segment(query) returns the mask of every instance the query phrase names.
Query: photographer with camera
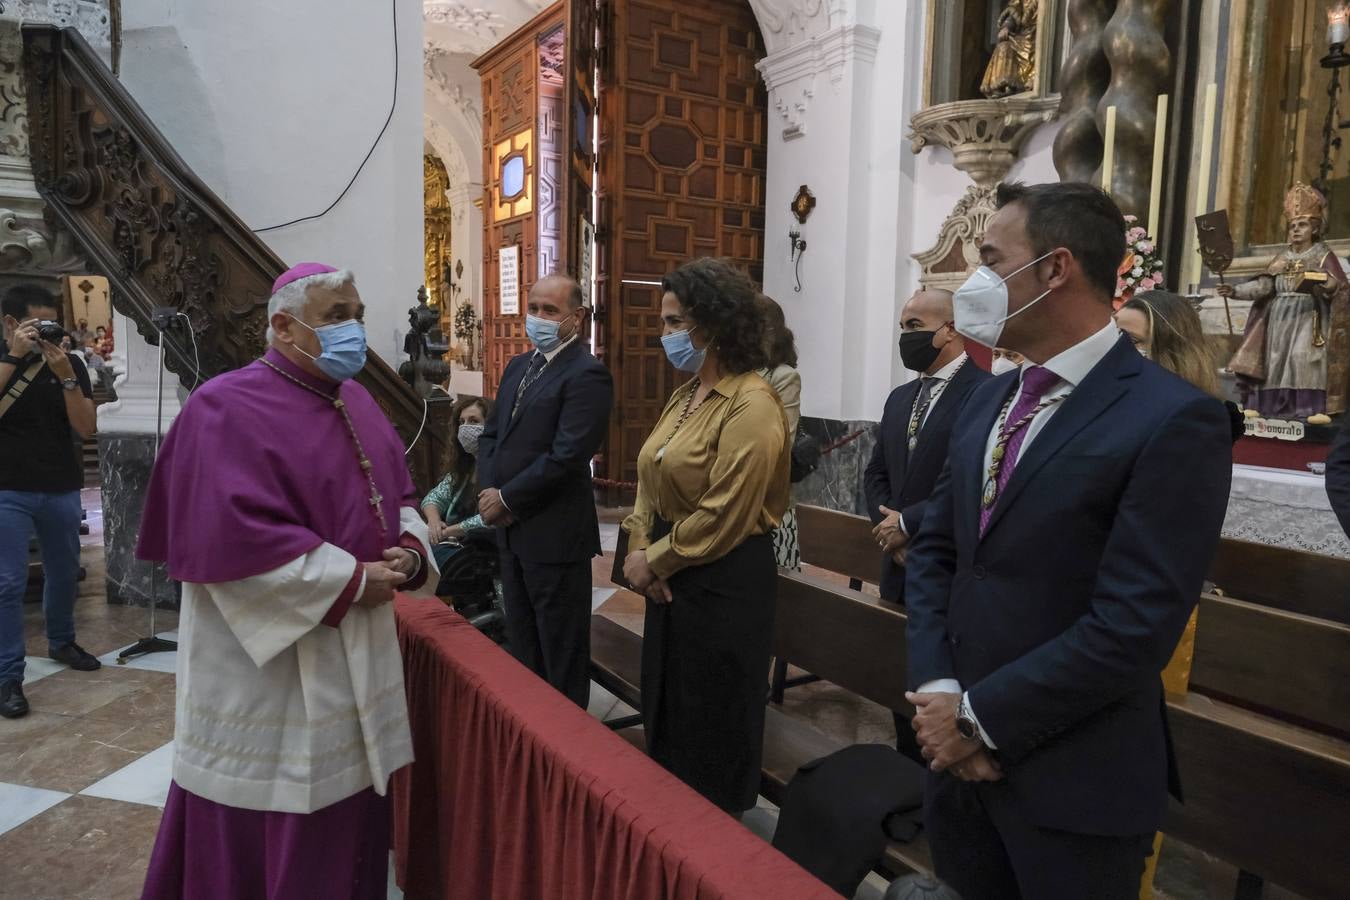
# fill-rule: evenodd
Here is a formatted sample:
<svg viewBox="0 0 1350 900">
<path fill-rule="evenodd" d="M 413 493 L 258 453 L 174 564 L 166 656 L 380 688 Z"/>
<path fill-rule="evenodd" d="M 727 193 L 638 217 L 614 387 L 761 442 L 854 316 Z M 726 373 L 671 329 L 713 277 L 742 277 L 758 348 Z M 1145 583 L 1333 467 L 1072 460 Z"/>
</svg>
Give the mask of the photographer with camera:
<svg viewBox="0 0 1350 900">
<path fill-rule="evenodd" d="M 38 286 L 22 285 L 11 288 L 0 302 L 4 339 L 0 347 L 0 490 L 0 717 L 17 718 L 29 712 L 23 690 L 25 644 L 22 606 L 27 583 L 29 539 L 36 532 L 44 572 L 44 610 L 50 658 L 83 672 L 98 669 L 101 663 L 75 643 L 74 610 L 79 568 L 82 466 L 72 447 L 75 437 L 87 438 L 95 433 L 96 421 L 90 380 L 83 362 L 60 348 L 66 333 L 59 322 L 56 298 Z"/>
</svg>

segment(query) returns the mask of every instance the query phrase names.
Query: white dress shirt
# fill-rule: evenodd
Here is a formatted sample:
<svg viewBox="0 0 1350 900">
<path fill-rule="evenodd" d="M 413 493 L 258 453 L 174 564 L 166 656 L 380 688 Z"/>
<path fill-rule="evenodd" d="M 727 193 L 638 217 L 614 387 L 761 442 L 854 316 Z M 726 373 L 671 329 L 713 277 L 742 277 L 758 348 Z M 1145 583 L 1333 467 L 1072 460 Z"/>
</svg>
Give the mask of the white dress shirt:
<svg viewBox="0 0 1350 900">
<path fill-rule="evenodd" d="M 1045 393 L 1043 399 L 1068 396 L 1115 346 L 1120 336 L 1120 331 L 1114 321 L 1110 321 L 1100 331 L 1048 360 L 1040 366 L 1059 376 L 1060 380 Z M 1050 405 L 1040 411 L 1026 427 L 1027 431 L 1018 454 L 1018 459 L 1024 458 L 1028 448 L 1063 402 Z M 930 681 L 920 686 L 918 693 L 965 693 L 958 680 L 946 678 Z M 992 461 L 992 454 L 998 438 L 999 422 L 996 421 L 987 438 L 982 471 L 987 471 Z M 991 749 L 997 748 L 978 721 L 967 694 L 964 699 L 971 716 L 975 721 L 983 742 Z M 1035 364 L 1028 361 L 1019 372 L 1019 389 L 1026 370 Z"/>
</svg>

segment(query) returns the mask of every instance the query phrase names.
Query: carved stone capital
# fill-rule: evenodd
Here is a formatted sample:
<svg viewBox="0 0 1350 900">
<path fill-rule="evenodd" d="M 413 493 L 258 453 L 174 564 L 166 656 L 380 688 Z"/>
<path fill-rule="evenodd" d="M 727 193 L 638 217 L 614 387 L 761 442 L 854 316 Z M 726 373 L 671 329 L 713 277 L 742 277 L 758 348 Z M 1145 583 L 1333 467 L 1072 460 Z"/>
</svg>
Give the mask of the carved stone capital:
<svg viewBox="0 0 1350 900">
<path fill-rule="evenodd" d="M 832 29 L 855 24 L 856 0 L 749 0 L 758 21 L 770 55 L 808 41 Z"/>
<path fill-rule="evenodd" d="M 940 227 L 938 239 L 932 248 L 912 255 L 921 267 L 920 281 L 926 287 L 953 290 L 964 281 L 970 269 L 977 265 L 979 260 L 978 248 L 989 219 L 995 211 L 995 185 L 982 186 L 977 184 L 970 186 Z"/>
<path fill-rule="evenodd" d="M 850 63 L 870 63 L 875 60 L 881 32 L 868 26 L 848 25 L 834 28 L 765 57 L 757 65 L 768 91 L 770 103 L 784 121 L 783 138 L 789 140 L 806 134 L 808 113 L 813 99 L 816 95 L 818 76 L 825 76 L 836 93 Z"/>
<path fill-rule="evenodd" d="M 955 168 L 965 172 L 981 187 L 992 188 L 1005 176 L 1015 162 L 1022 146 L 1035 129 L 1055 119 L 1059 102 L 1057 97 L 1010 97 L 1006 98 L 961 101 L 933 106 L 914 115 L 911 121 L 911 148 L 916 154 L 929 144 L 944 146 L 953 153 Z"/>
<path fill-rule="evenodd" d="M 87 270 L 88 266 L 68 233 L 52 229 L 40 215 L 35 219 L 31 212 L 0 207 L 0 272 L 49 275 L 68 274 Z"/>
</svg>

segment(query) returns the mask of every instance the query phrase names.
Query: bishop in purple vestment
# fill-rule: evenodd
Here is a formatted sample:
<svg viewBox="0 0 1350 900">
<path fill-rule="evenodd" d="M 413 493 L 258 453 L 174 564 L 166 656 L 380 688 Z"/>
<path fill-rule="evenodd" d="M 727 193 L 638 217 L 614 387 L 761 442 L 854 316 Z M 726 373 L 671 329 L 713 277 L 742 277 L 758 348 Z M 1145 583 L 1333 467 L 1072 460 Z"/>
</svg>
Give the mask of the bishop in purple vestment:
<svg viewBox="0 0 1350 900">
<path fill-rule="evenodd" d="M 426 593 L 438 580 L 399 438 L 366 390 L 351 380 L 366 361 L 361 301 L 350 273 L 310 262 L 278 278 L 269 305 L 269 350 L 263 359 L 208 381 L 190 397 L 166 438 L 152 475 L 138 550 L 141 559 L 167 562 L 170 575 L 182 583 L 173 781 L 146 881 L 145 899 L 384 898 L 389 841 L 388 778 L 413 759 L 392 603 L 394 590 Z"/>
</svg>

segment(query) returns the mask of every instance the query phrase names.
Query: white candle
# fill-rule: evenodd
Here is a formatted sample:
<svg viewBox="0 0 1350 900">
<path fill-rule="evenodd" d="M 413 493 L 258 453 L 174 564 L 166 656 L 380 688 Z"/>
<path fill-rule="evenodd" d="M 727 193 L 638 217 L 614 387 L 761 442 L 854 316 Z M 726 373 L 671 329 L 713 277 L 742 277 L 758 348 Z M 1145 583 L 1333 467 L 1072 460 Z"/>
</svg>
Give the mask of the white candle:
<svg viewBox="0 0 1350 900">
<path fill-rule="evenodd" d="M 1102 165 L 1102 189 L 1109 195 L 1112 191 L 1112 180 L 1114 160 L 1114 151 L 1117 111 L 1115 105 L 1107 108 L 1106 116 L 1103 160 Z"/>
<path fill-rule="evenodd" d="M 1213 138 L 1217 89 L 1216 84 L 1212 83 L 1206 87 L 1201 138 L 1201 152 L 1196 175 L 1198 179 L 1196 197 L 1195 215 L 1199 216 L 1209 212 L 1209 189 L 1211 174 L 1213 151 Z M 1199 254 L 1199 237 L 1197 228 L 1194 245 L 1193 268 L 1194 276 L 1191 283 L 1199 285 L 1201 277 L 1201 260 Z"/>
<path fill-rule="evenodd" d="M 1333 45 L 1344 45 L 1350 37 L 1350 12 L 1343 6 L 1328 10 L 1328 44 Z"/>
<path fill-rule="evenodd" d="M 1162 187 L 1163 164 L 1165 153 L 1165 141 L 1169 96 L 1163 93 L 1157 99 L 1155 133 L 1148 222 L 1149 235 L 1156 241 L 1159 233 L 1160 202 Z"/>
</svg>

